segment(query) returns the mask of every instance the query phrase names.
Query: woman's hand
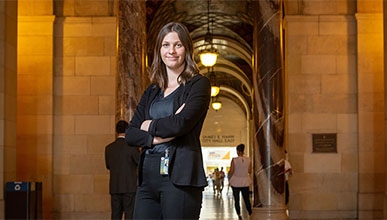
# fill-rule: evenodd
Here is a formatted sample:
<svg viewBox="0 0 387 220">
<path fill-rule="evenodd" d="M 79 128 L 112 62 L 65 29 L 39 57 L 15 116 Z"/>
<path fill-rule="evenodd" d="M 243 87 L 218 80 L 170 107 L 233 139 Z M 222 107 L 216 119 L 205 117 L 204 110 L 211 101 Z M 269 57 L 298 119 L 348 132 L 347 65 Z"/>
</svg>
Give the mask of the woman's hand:
<svg viewBox="0 0 387 220">
<path fill-rule="evenodd" d="M 154 145 L 168 142 L 174 139 L 174 137 L 167 138 L 163 138 L 155 136 L 153 139 L 152 145 L 153 143 Z M 148 132 L 150 124 L 153 121 L 151 120 L 145 120 L 141 125 L 140 129 L 144 131 Z"/>
<path fill-rule="evenodd" d="M 153 138 L 153 143 L 151 144 L 155 144 L 154 145 L 168 142 L 174 139 L 174 137 L 166 138 L 164 138 L 158 137 L 157 136 Z"/>
<path fill-rule="evenodd" d="M 152 120 L 145 120 L 141 125 L 140 129 L 144 131 L 148 132 L 150 124 Z"/>
<path fill-rule="evenodd" d="M 175 115 L 181 112 L 185 106 L 185 103 L 183 103 L 179 108 L 178 110 L 177 108 L 177 112 L 176 110 Z"/>
</svg>

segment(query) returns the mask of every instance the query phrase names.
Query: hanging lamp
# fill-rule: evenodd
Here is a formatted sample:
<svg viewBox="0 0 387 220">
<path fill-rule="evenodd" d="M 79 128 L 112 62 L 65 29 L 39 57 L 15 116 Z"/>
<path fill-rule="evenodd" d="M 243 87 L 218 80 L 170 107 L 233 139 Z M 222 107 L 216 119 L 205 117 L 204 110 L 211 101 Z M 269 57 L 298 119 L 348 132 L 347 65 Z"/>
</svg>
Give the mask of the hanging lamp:
<svg viewBox="0 0 387 220">
<path fill-rule="evenodd" d="M 216 111 L 220 110 L 222 107 L 222 102 L 217 99 L 219 98 L 213 98 L 212 102 L 211 103 L 211 107 Z"/>
<path fill-rule="evenodd" d="M 211 33 L 210 30 L 210 15 L 209 10 L 210 4 L 210 0 L 208 0 L 207 11 L 207 32 L 205 38 L 205 49 L 201 51 L 200 51 L 199 55 L 201 63 L 206 67 L 211 67 L 215 65 L 217 60 L 218 54 L 217 50 L 213 47 L 213 41 L 212 43 L 213 38 Z"/>
<path fill-rule="evenodd" d="M 215 73 L 212 68 L 212 70 L 211 72 L 209 67 L 208 69 L 210 82 L 211 84 L 211 97 L 214 97 L 218 95 L 220 91 L 220 87 L 218 83 L 217 82 Z"/>
</svg>

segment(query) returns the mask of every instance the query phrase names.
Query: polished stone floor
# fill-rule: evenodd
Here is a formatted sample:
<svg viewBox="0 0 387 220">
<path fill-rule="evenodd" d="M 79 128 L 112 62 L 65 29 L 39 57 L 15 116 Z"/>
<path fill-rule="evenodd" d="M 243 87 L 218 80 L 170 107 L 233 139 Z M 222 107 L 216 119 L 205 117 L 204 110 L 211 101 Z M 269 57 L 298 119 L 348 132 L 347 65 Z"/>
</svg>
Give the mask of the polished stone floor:
<svg viewBox="0 0 387 220">
<path fill-rule="evenodd" d="M 238 218 L 234 206 L 234 201 L 231 188 L 230 188 L 228 193 L 226 187 L 220 196 L 216 195 L 215 196 L 212 188 L 207 187 L 203 194 L 203 203 L 202 207 L 200 220 L 229 220 L 233 219 L 237 220 Z M 250 219 L 248 213 L 245 208 L 242 197 L 240 205 L 243 219 Z"/>
</svg>

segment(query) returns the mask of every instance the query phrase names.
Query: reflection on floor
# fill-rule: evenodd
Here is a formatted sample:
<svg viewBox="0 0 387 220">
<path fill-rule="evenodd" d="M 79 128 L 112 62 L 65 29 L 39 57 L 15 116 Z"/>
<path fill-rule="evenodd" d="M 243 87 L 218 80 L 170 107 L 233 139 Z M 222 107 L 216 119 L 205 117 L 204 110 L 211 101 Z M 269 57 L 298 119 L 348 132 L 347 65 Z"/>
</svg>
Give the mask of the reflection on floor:
<svg viewBox="0 0 387 220">
<path fill-rule="evenodd" d="M 231 188 L 227 191 L 226 187 L 223 191 L 221 195 L 215 195 L 212 188 L 207 187 L 203 194 L 203 201 L 200 220 L 225 220 L 238 219 L 234 206 L 234 201 Z M 240 205 L 243 219 L 248 219 L 250 218 L 244 204 L 242 197 L 241 198 L 241 203 Z"/>
</svg>

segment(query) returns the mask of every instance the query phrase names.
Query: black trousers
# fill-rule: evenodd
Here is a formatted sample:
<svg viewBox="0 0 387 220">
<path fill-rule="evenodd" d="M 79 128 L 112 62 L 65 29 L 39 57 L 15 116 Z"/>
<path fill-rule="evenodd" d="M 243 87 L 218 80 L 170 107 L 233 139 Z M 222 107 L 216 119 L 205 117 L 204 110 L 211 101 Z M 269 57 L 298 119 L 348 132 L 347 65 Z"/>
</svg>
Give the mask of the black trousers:
<svg viewBox="0 0 387 220">
<path fill-rule="evenodd" d="M 146 154 L 142 169 L 143 176 L 142 183 L 137 192 L 136 197 L 134 216 L 134 219 L 199 219 L 202 201 L 202 188 L 186 186 L 183 187 L 174 185 L 170 180 L 168 175 L 160 175 L 160 158 L 164 155 L 150 154 Z"/>
<path fill-rule="evenodd" d="M 242 193 L 242 196 L 247 210 L 250 216 L 252 214 L 252 210 L 251 205 L 249 194 L 249 187 L 235 187 L 231 186 L 233 191 L 235 209 L 238 215 L 242 214 L 241 213 L 240 204 L 240 193 Z"/>
<path fill-rule="evenodd" d="M 111 196 L 111 219 L 119 219 L 121 220 L 124 213 L 125 213 L 125 219 L 133 219 L 133 215 L 135 198 L 135 193 L 112 193 Z"/>
</svg>

